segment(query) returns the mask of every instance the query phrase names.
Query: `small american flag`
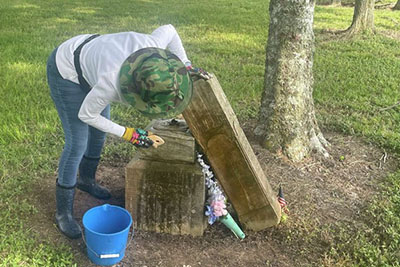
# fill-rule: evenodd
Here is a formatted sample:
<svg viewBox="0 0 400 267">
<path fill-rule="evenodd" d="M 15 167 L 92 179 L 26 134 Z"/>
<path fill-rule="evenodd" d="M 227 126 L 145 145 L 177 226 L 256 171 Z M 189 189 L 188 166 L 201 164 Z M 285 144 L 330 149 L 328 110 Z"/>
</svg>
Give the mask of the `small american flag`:
<svg viewBox="0 0 400 267">
<path fill-rule="evenodd" d="M 286 213 L 288 213 L 287 205 L 287 201 L 284 199 L 282 187 L 280 185 L 279 190 L 278 197 L 278 201 L 282 210 Z"/>
</svg>

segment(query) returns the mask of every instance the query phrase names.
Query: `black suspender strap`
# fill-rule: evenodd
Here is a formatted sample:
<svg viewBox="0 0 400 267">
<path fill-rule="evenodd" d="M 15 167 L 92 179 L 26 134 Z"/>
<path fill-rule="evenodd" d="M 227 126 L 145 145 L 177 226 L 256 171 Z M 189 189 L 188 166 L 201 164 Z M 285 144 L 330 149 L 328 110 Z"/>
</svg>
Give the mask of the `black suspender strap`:
<svg viewBox="0 0 400 267">
<path fill-rule="evenodd" d="M 74 52 L 74 62 L 76 73 L 77 71 L 79 83 L 82 89 L 87 92 L 90 91 L 91 87 L 84 78 L 83 76 L 81 67 L 80 62 L 80 54 L 83 47 L 86 44 L 95 38 L 101 35 L 97 34 L 94 34 L 96 35 L 93 35 L 88 38 L 78 46 Z"/>
</svg>

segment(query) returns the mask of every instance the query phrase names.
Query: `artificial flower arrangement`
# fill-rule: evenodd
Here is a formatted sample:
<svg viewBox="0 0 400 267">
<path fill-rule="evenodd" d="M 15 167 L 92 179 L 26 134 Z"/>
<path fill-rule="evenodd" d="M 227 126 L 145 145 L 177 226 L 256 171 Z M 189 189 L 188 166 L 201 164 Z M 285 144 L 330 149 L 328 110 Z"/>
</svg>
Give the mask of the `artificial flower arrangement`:
<svg viewBox="0 0 400 267">
<path fill-rule="evenodd" d="M 203 158 L 203 154 L 197 153 L 197 159 L 202 169 L 203 174 L 205 178 L 205 182 L 207 187 L 208 197 L 206 204 L 206 208 L 205 215 L 208 216 L 208 223 L 211 225 L 215 223 L 218 220 L 226 226 L 234 233 L 236 237 L 242 239 L 246 236 L 226 209 L 227 208 L 226 203 L 227 201 L 225 196 L 217 182 L 213 173 L 210 166 L 206 164 Z"/>
</svg>

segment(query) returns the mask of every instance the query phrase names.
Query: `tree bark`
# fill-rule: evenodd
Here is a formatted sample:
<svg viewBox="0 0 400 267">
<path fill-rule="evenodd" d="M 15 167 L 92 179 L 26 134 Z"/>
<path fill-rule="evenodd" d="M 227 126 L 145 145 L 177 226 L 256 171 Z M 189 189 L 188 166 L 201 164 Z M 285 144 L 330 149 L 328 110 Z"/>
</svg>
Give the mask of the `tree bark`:
<svg viewBox="0 0 400 267">
<path fill-rule="evenodd" d="M 395 10 L 400 10 L 400 0 L 398 0 L 394 7 L 392 8 Z"/>
<path fill-rule="evenodd" d="M 352 24 L 346 31 L 347 34 L 352 35 L 357 34 L 363 31 L 368 30 L 374 30 L 374 10 L 375 0 L 356 0 L 355 3 L 354 13 L 353 18 Z"/>
<path fill-rule="evenodd" d="M 325 148 L 329 144 L 323 136 L 319 128 L 315 117 L 314 104 L 312 95 L 313 77 L 312 71 L 314 47 L 313 18 L 315 2 L 311 0 L 270 0 L 270 22 L 266 53 L 267 54 L 265 76 L 264 91 L 262 97 L 258 125 L 254 132 L 258 136 L 263 138 L 265 146 L 273 151 L 282 153 L 293 161 L 299 161 L 309 156 L 311 151 L 316 151 L 328 158 L 329 154 Z"/>
</svg>

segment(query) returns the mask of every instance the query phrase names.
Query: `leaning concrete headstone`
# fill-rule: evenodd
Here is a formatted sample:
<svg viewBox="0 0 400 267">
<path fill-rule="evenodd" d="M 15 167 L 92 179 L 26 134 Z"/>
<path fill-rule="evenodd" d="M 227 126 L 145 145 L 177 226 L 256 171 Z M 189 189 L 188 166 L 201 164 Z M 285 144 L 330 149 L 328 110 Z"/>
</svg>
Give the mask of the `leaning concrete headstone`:
<svg viewBox="0 0 400 267">
<path fill-rule="evenodd" d="M 194 94 L 190 104 L 183 114 L 191 132 L 205 153 L 212 167 L 230 202 L 238 214 L 239 220 L 247 229 L 258 231 L 279 223 L 281 215 L 281 210 L 276 196 L 273 192 L 267 179 L 243 131 L 240 126 L 236 116 L 227 99 L 216 77 L 214 76 L 209 80 L 199 80 L 194 83 Z"/>
</svg>

